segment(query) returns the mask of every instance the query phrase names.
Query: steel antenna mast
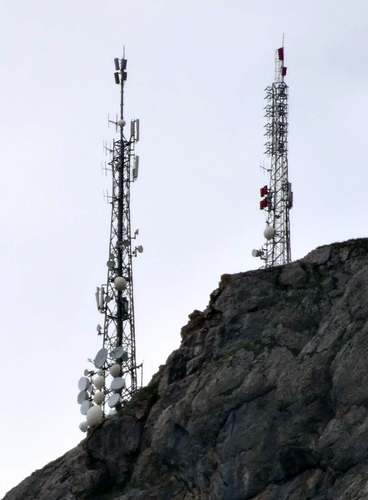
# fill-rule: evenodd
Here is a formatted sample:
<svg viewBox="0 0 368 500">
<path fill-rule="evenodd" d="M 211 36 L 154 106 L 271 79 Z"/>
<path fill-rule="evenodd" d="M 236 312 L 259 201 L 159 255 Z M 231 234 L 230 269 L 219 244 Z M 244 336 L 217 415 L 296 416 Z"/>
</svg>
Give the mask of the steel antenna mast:
<svg viewBox="0 0 368 500">
<path fill-rule="evenodd" d="M 276 50 L 275 61 L 275 78 L 273 83 L 265 89 L 265 116 L 267 121 L 265 127 L 265 135 L 267 139 L 265 146 L 265 154 L 270 158 L 268 170 L 269 176 L 269 184 L 264 186 L 260 190 L 260 209 L 266 212 L 266 227 L 264 231 L 265 243 L 261 248 L 252 251 L 252 256 L 261 258 L 266 268 L 285 264 L 291 262 L 290 225 L 289 212 L 293 205 L 293 195 L 291 185 L 288 178 L 288 87 L 285 81 L 287 69 L 284 63 L 284 46 Z"/>
<path fill-rule="evenodd" d="M 120 408 L 128 400 L 138 388 L 137 370 L 143 367 L 136 364 L 136 350 L 133 273 L 133 258 L 143 252 L 143 246 L 133 244 L 139 233 L 137 228 L 132 235 L 131 224 L 130 191 L 131 184 L 138 179 L 139 158 L 135 153 L 135 146 L 139 139 L 139 119 L 131 120 L 128 134 L 124 114 L 124 90 L 127 77 L 127 61 L 124 50 L 123 58 L 114 58 L 115 71 L 114 78 L 120 90 L 120 113 L 115 120 L 107 119 L 115 127 L 117 135 L 113 140 L 111 148 L 106 148 L 111 156 L 108 164 L 112 179 L 112 191 L 109 201 L 111 205 L 111 215 L 109 249 L 109 255 L 107 263 L 107 279 L 105 284 L 96 288 L 96 300 L 98 311 L 104 315 L 103 326 L 97 325 L 97 333 L 102 336 L 103 345 L 92 362 L 94 366 L 92 370 L 85 370 L 84 377 L 80 378 L 78 401 L 81 405 L 81 412 L 87 416 L 87 420 L 80 425 L 81 430 L 85 431 L 101 423 L 105 417 L 107 406 L 113 411 Z"/>
</svg>

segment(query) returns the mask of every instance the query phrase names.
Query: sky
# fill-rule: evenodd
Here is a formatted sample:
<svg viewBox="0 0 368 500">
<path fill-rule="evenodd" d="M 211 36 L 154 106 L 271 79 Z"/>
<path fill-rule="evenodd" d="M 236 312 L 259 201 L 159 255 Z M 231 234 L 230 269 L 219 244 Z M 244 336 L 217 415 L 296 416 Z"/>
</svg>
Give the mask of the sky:
<svg viewBox="0 0 368 500">
<path fill-rule="evenodd" d="M 364 1 L 314 0 L 303 1 L 195 0 L 65 0 L 55 3 L 44 0 L 0 0 L 1 46 L 0 119 L 0 270 L 3 282 L 1 294 L 2 314 L 1 341 L 2 396 L 0 400 L 0 496 L 36 469 L 75 446 L 83 437 L 77 426 L 82 419 L 76 399 L 78 378 L 102 344 L 95 327 L 102 319 L 95 307 L 94 289 L 105 280 L 110 212 L 103 195 L 110 182 L 100 169 L 106 159 L 101 144 L 114 138 L 114 130 L 107 127 L 107 116 L 118 113 L 119 92 L 113 78 L 113 57 L 121 57 L 124 44 L 128 61 L 128 78 L 125 95 L 127 119 L 141 118 L 141 140 L 136 150 L 140 157 L 140 179 L 132 186 L 132 224 L 139 229 L 144 252 L 134 261 L 137 361 L 143 361 L 145 384 L 180 342 L 180 331 L 193 309 L 204 309 L 222 274 L 256 269 L 260 264 L 250 251 L 263 245 L 264 216 L 259 209 L 259 188 L 268 181 L 260 168 L 263 159 L 264 90 L 274 76 L 274 52 L 284 37 L 289 90 L 289 173 L 295 195 L 291 215 L 292 259 L 301 258 L 316 246 L 367 235 L 363 225 L 368 177 L 365 157 L 368 74 L 366 50 L 368 43 L 368 3 Z"/>
</svg>

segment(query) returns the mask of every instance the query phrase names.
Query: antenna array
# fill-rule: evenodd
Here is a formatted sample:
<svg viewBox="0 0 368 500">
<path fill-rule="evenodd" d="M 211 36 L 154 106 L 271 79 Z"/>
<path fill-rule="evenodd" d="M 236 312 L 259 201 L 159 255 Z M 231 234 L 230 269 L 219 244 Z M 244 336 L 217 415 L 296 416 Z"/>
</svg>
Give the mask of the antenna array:
<svg viewBox="0 0 368 500">
<path fill-rule="evenodd" d="M 104 420 L 107 405 L 113 413 L 126 402 L 138 388 L 137 371 L 143 366 L 136 363 L 135 318 L 134 309 L 133 258 L 143 252 L 143 246 L 133 244 L 139 233 L 137 228 L 132 236 L 130 202 L 130 186 L 138 179 L 139 158 L 135 153 L 135 147 L 140 135 L 139 120 L 132 120 L 127 135 L 124 117 L 124 89 L 127 78 L 127 60 L 124 55 L 122 59 L 114 58 L 115 71 L 114 75 L 115 83 L 120 87 L 120 115 L 114 120 L 107 119 L 115 128 L 117 135 L 113 140 L 112 146 L 107 151 L 110 156 L 108 165 L 112 178 L 112 191 L 109 201 L 111 205 L 111 215 L 109 249 L 109 255 L 107 263 L 107 282 L 96 289 L 96 303 L 98 311 L 103 315 L 103 326 L 97 324 L 97 334 L 102 337 L 102 347 L 91 362 L 94 367 L 86 370 L 79 382 L 78 402 L 81 406 L 81 413 L 86 416 L 86 421 L 80 424 L 80 428 L 83 432 L 98 425 Z"/>
<path fill-rule="evenodd" d="M 265 129 L 266 142 L 265 147 L 265 154 L 270 158 L 269 169 L 269 185 L 263 186 L 260 190 L 260 209 L 266 212 L 266 227 L 264 231 L 265 243 L 261 248 L 252 251 L 252 256 L 261 258 L 266 268 L 289 263 L 291 259 L 289 210 L 293 207 L 293 195 L 290 183 L 288 179 L 288 87 L 284 80 L 288 69 L 284 64 L 284 46 L 276 50 L 275 63 L 275 78 L 273 83 L 265 89 L 265 98 L 266 102 L 265 111 L 266 122 Z"/>
</svg>

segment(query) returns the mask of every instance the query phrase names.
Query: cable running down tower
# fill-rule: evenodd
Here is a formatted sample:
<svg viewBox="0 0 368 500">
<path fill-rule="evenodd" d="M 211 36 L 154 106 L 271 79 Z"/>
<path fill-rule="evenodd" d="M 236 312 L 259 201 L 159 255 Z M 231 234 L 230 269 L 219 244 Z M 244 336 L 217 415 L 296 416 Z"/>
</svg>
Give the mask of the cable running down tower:
<svg viewBox="0 0 368 500">
<path fill-rule="evenodd" d="M 84 375 L 79 381 L 79 389 L 78 402 L 81 406 L 81 413 L 86 416 L 86 421 L 80 424 L 80 429 L 84 432 L 102 422 L 109 407 L 111 412 L 118 409 L 131 397 L 138 387 L 137 370 L 143 367 L 136 364 L 136 352 L 133 271 L 133 258 L 143 252 L 143 247 L 133 245 L 139 233 L 137 228 L 132 236 L 130 201 L 130 186 L 138 179 L 139 158 L 135 153 L 135 146 L 139 139 L 139 120 L 131 120 L 127 136 L 124 114 L 124 89 L 127 78 L 127 60 L 124 55 L 122 59 L 114 58 L 115 71 L 114 78 L 120 90 L 120 113 L 116 120 L 108 120 L 116 129 L 117 137 L 113 139 L 112 148 L 105 148 L 111 156 L 107 165 L 112 177 L 112 191 L 109 201 L 111 205 L 111 216 L 109 250 L 107 265 L 107 282 L 96 289 L 96 302 L 98 310 L 103 316 L 103 326 L 97 324 L 97 334 L 102 337 L 102 347 L 91 362 L 94 368 L 85 370 Z"/>
<path fill-rule="evenodd" d="M 284 80 L 288 69 L 284 64 L 284 46 L 276 50 L 275 63 L 275 78 L 273 83 L 265 89 L 265 116 L 267 121 L 265 127 L 265 135 L 267 139 L 265 146 L 265 153 L 270 159 L 269 168 L 266 169 L 269 174 L 269 184 L 264 186 L 260 190 L 260 209 L 265 211 L 266 217 L 266 227 L 264 231 L 265 242 L 261 249 L 252 250 L 252 256 L 261 258 L 266 268 L 285 264 L 291 262 L 290 227 L 289 212 L 293 205 L 293 195 L 288 176 L 288 87 Z"/>
</svg>

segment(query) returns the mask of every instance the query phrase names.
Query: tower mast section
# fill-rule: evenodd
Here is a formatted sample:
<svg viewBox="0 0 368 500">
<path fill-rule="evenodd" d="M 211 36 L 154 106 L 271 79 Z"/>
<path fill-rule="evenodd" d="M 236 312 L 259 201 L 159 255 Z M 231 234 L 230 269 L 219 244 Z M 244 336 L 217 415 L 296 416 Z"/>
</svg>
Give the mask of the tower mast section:
<svg viewBox="0 0 368 500">
<path fill-rule="evenodd" d="M 87 421 L 82 423 L 80 427 L 84 431 L 98 424 L 104 418 L 107 407 L 113 410 L 119 409 L 134 393 L 138 388 L 137 371 L 142 365 L 136 365 L 136 354 L 133 267 L 133 258 L 143 252 L 143 246 L 132 246 L 139 233 L 137 229 L 132 236 L 131 223 L 130 190 L 132 183 L 138 179 L 139 158 L 135 153 L 135 146 L 139 139 L 139 120 L 132 120 L 127 134 L 124 113 L 124 90 L 127 77 L 127 60 L 124 54 L 122 59 L 114 58 L 115 69 L 114 78 L 120 90 L 120 116 L 108 121 L 116 128 L 117 138 L 113 139 L 112 147 L 107 151 L 112 155 L 108 164 L 112 179 L 112 192 L 110 197 L 111 213 L 107 282 L 96 289 L 96 301 L 98 310 L 104 317 L 103 326 L 97 325 L 97 331 L 103 340 L 103 345 L 92 362 L 94 366 L 92 370 L 86 370 L 80 381 L 78 400 L 81 404 L 81 413 L 87 415 Z"/>
<path fill-rule="evenodd" d="M 265 153 L 269 158 L 269 165 L 267 169 L 269 174 L 269 184 L 264 186 L 260 190 L 261 199 L 260 204 L 260 209 L 266 212 L 266 226 L 264 233 L 266 241 L 260 250 L 253 250 L 253 256 L 260 257 L 264 263 L 264 267 L 271 267 L 291 262 L 290 223 L 290 210 L 293 205 L 293 196 L 291 184 L 288 175 L 288 87 L 285 81 L 287 69 L 284 63 L 284 46 L 276 50 L 275 61 L 275 75 L 274 82 L 264 90 L 266 102 L 265 113 L 266 120 L 265 131 L 266 140 L 265 147 Z"/>
</svg>

